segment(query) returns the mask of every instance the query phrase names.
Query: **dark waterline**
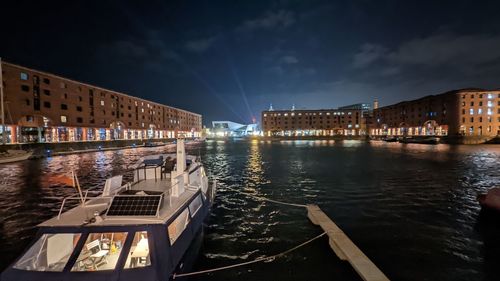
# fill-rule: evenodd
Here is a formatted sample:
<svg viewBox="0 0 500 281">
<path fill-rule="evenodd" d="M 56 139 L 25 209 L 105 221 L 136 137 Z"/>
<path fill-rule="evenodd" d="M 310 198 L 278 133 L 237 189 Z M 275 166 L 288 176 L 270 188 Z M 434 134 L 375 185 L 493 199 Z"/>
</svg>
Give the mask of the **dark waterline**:
<svg viewBox="0 0 500 281">
<path fill-rule="evenodd" d="M 188 148 L 192 153 L 200 154 L 212 178 L 218 178 L 219 190 L 216 204 L 208 221 L 202 246 L 194 270 L 216 267 L 249 260 L 283 251 L 321 233 L 320 229 L 309 222 L 303 209 L 283 206 L 256 200 L 231 191 L 227 187 L 286 202 L 318 204 L 384 272 L 391 280 L 497 280 L 500 275 L 500 218 L 479 216 L 480 210 L 475 198 L 476 194 L 500 183 L 498 168 L 500 157 L 500 146 L 435 146 L 374 142 L 369 144 L 355 141 L 334 142 L 330 141 L 295 141 L 275 143 L 256 142 L 212 142 Z M 138 149 L 92 153 L 21 162 L 0 166 L 0 250 L 0 269 L 4 268 L 20 254 L 32 238 L 36 230 L 36 224 L 57 214 L 60 204 L 59 197 L 73 194 L 75 190 L 61 182 L 60 175 L 73 168 L 79 174 L 84 187 L 102 186 L 107 177 L 125 172 L 140 156 L 161 152 L 164 148 Z M 196 280 L 360 280 L 347 263 L 339 261 L 329 248 L 327 237 L 276 261 L 201 276 Z"/>
</svg>

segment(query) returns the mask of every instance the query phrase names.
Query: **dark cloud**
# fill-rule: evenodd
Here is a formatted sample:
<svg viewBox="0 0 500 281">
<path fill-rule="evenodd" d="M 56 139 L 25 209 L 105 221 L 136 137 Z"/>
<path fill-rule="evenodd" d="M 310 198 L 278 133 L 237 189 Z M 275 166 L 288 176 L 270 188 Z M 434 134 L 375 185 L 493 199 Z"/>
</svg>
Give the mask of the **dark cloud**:
<svg viewBox="0 0 500 281">
<path fill-rule="evenodd" d="M 281 58 L 281 62 L 285 64 L 297 64 L 299 61 L 296 57 L 291 55 L 286 55 L 288 56 L 284 56 Z"/>
<path fill-rule="evenodd" d="M 266 30 L 286 28 L 294 24 L 296 20 L 294 12 L 286 10 L 279 10 L 277 11 L 267 11 L 262 15 L 256 18 L 244 21 L 244 22 L 240 28 L 247 31 L 252 31 L 260 29 L 268 29 Z"/>
<path fill-rule="evenodd" d="M 353 62 L 353 66 L 356 68 L 361 68 L 365 67 L 378 60 L 384 57 L 387 53 L 387 49 L 380 45 L 376 44 L 366 43 L 361 46 L 359 52 L 354 55 Z"/>
<path fill-rule="evenodd" d="M 197 53 L 202 53 L 208 50 L 214 43 L 217 37 L 213 36 L 211 37 L 194 40 L 188 41 L 185 45 L 187 50 Z"/>
</svg>

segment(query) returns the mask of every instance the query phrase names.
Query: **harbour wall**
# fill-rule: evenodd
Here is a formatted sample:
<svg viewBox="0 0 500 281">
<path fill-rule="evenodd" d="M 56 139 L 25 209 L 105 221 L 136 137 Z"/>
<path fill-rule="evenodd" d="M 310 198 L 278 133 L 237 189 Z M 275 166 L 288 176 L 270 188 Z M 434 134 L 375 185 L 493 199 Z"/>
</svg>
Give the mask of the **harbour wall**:
<svg viewBox="0 0 500 281">
<path fill-rule="evenodd" d="M 170 143 L 176 140 L 174 139 L 137 139 L 133 140 L 124 140 L 102 141 L 92 141 L 70 142 L 46 143 L 33 143 L 11 144 L 0 145 L 0 152 L 10 150 L 18 150 L 20 149 L 33 151 L 33 157 L 37 158 L 63 154 L 68 154 L 86 152 L 106 150 L 113 150 L 131 148 L 143 146 L 145 142 L 155 142 Z"/>
</svg>

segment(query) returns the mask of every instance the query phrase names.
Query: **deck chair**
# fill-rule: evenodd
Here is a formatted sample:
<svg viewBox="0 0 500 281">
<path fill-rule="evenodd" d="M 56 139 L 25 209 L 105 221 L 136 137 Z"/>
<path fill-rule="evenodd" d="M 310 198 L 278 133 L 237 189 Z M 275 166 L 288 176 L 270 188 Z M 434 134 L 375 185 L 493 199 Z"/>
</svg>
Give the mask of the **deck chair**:
<svg viewBox="0 0 500 281">
<path fill-rule="evenodd" d="M 86 245 L 87 250 L 92 253 L 89 258 L 92 259 L 93 265 L 95 270 L 97 270 L 97 267 L 104 263 L 108 262 L 106 257 L 109 252 L 109 250 L 104 250 L 102 249 L 100 244 L 100 240 L 96 239 Z"/>
</svg>

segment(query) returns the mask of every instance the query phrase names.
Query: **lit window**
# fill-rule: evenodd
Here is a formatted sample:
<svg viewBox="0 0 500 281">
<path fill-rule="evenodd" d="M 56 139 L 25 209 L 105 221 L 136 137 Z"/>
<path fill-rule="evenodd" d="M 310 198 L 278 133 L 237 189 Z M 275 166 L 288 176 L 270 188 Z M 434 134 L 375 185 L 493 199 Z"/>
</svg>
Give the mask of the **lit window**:
<svg viewBox="0 0 500 281">
<path fill-rule="evenodd" d="M 20 75 L 20 79 L 23 80 L 28 80 L 29 77 L 27 73 L 21 72 Z"/>
<path fill-rule="evenodd" d="M 62 123 L 66 123 L 67 121 L 67 116 L 62 115 L 61 117 L 61 121 Z"/>
<path fill-rule="evenodd" d="M 123 246 L 127 236 L 127 232 L 116 232 L 114 233 L 90 233 L 71 271 L 92 271 L 113 270 L 116 266 Z"/>
<path fill-rule="evenodd" d="M 104 106 L 104 100 L 101 100 L 100 104 L 101 102 L 101 106 Z"/>
<path fill-rule="evenodd" d="M 141 108 L 142 113 L 144 113 L 144 108 Z"/>
<path fill-rule="evenodd" d="M 493 102 L 492 101 L 488 101 L 487 104 L 488 107 L 492 107 L 493 106 Z"/>
<path fill-rule="evenodd" d="M 492 110 L 493 109 L 489 108 L 488 107 L 487 112 L 488 115 L 492 115 Z"/>
<path fill-rule="evenodd" d="M 191 216 L 194 217 L 194 216 L 198 211 L 201 207 L 202 206 L 202 202 L 201 195 L 199 195 L 190 203 L 189 207 L 190 213 L 191 211 Z"/>
<path fill-rule="evenodd" d="M 488 99 L 492 99 L 493 97 L 493 95 L 492 94 L 488 94 Z"/>
<path fill-rule="evenodd" d="M 264 114 L 264 117 L 267 117 L 267 114 Z"/>
<path fill-rule="evenodd" d="M 168 226 L 168 235 L 170 240 L 170 244 L 173 245 L 178 238 L 182 233 L 188 224 L 190 220 L 189 216 L 189 212 L 187 208 L 183 211 L 183 212 L 179 214 L 177 218 Z"/>
<path fill-rule="evenodd" d="M 151 265 L 149 250 L 148 235 L 147 231 L 142 231 L 140 232 L 136 232 L 124 267 L 126 269 L 133 268 L 146 267 Z"/>
<path fill-rule="evenodd" d="M 481 115 L 482 113 L 482 108 L 479 108 L 478 110 L 478 114 Z M 472 114 L 472 113 L 471 112 L 471 114 Z"/>
<path fill-rule="evenodd" d="M 33 271 L 43 271 L 62 272 L 73 251 L 75 246 L 80 238 L 81 234 L 77 233 L 61 233 L 57 234 L 43 234 L 40 238 L 23 256 L 13 267 L 17 269 Z"/>
<path fill-rule="evenodd" d="M 474 109 L 472 108 L 468 111 L 470 111 L 470 115 L 473 115 L 474 113 Z"/>
</svg>

